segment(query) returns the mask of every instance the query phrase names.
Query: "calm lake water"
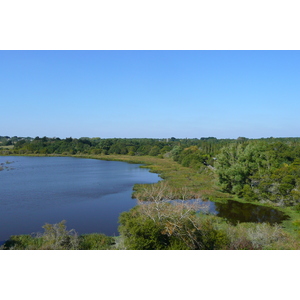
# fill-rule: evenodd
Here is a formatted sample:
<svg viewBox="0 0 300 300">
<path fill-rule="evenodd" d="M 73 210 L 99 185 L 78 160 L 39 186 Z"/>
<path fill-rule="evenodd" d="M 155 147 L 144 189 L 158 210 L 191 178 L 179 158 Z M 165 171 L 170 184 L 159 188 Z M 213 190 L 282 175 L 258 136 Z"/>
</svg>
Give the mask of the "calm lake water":
<svg viewBox="0 0 300 300">
<path fill-rule="evenodd" d="M 98 232 L 110 235 L 118 235 L 118 218 L 120 213 L 129 210 L 136 205 L 136 200 L 131 198 L 133 185 L 137 183 L 155 183 L 161 179 L 158 175 L 150 172 L 139 165 L 113 161 L 106 161 L 66 157 L 29 157 L 7 156 L 0 158 L 0 163 L 3 169 L 0 173 L 0 242 L 8 239 L 11 235 L 28 234 L 35 232 L 43 232 L 42 226 L 46 223 L 56 223 L 66 219 L 68 230 L 73 228 L 80 234 Z M 7 165 L 6 161 L 11 162 Z"/>
<path fill-rule="evenodd" d="M 239 222 L 249 222 L 262 223 L 266 222 L 272 225 L 276 223 L 280 224 L 283 220 L 287 220 L 289 217 L 279 210 L 268 207 L 247 203 L 243 203 L 232 200 L 228 200 L 228 203 L 211 203 L 209 212 L 214 213 L 220 217 L 226 218 L 230 223 L 235 224 Z"/>
</svg>

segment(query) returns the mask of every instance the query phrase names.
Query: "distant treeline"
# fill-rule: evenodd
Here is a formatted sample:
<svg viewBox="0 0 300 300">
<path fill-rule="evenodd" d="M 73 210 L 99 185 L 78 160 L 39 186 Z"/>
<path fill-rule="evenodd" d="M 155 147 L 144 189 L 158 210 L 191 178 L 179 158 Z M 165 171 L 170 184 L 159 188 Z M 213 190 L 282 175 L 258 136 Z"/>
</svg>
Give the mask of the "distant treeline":
<svg viewBox="0 0 300 300">
<path fill-rule="evenodd" d="M 6 136 L 0 136 L 0 147 L 6 146 L 10 146 L 13 145 L 17 142 L 21 140 L 23 140 L 30 141 L 34 139 L 30 137 L 22 137 L 12 136 L 14 137 Z"/>
<path fill-rule="evenodd" d="M 96 138 L 91 138 L 83 137 L 78 139 L 70 137 L 65 139 L 44 137 L 40 138 L 41 137 L 32 138 L 28 137 L 24 138 L 16 137 L 11 138 L 0 136 L 0 147 L 2 147 L 2 152 L 6 150 L 4 146 L 13 145 L 14 149 L 9 149 L 9 154 L 61 154 L 65 155 L 84 154 L 98 154 L 107 155 L 111 154 L 134 155 L 143 155 L 160 156 L 178 154 L 186 148 L 193 146 L 197 147 L 203 154 L 210 155 L 216 153 L 224 146 L 237 140 L 232 139 L 217 139 L 212 137 L 197 139 L 177 139 L 173 137 L 164 139 L 136 138 L 129 139 L 121 138 L 110 138 L 106 139 Z"/>
<path fill-rule="evenodd" d="M 107 139 L 97 138 L 68 138 L 64 139 L 43 137 L 29 138 L 24 138 L 0 136 L 0 154 L 4 155 L 33 154 L 80 155 L 103 155 L 118 154 L 134 156 L 143 156 L 147 155 L 173 159 L 185 167 L 190 167 L 200 172 L 207 167 L 214 169 L 218 176 L 220 188 L 224 191 L 252 201 L 273 202 L 283 205 L 294 205 L 300 203 L 300 138 L 273 138 L 249 139 L 242 137 L 235 139 L 218 139 L 214 137 L 196 139 L 178 139 L 173 137 L 164 139 L 134 138 L 130 139 L 120 138 L 111 138 Z"/>
</svg>

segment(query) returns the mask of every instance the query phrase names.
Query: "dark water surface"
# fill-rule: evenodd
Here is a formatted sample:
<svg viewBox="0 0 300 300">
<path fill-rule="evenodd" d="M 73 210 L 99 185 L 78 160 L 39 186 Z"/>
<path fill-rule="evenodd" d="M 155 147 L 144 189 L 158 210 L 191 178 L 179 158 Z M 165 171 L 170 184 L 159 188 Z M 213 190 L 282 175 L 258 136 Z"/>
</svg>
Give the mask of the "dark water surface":
<svg viewBox="0 0 300 300">
<path fill-rule="evenodd" d="M 247 203 L 243 203 L 232 200 L 222 203 L 205 200 L 200 200 L 200 204 L 204 207 L 199 211 L 207 212 L 218 216 L 224 218 L 231 223 L 235 225 L 242 222 L 264 223 L 268 223 L 272 225 L 276 223 L 279 224 L 284 220 L 289 219 L 289 216 L 278 210 L 273 208 L 264 206 Z M 198 200 L 186 200 L 192 203 Z M 183 201 L 181 200 L 174 200 L 177 201 Z"/>
<path fill-rule="evenodd" d="M 56 223 L 66 219 L 68 229 L 74 228 L 79 234 L 99 232 L 109 235 L 118 235 L 118 217 L 121 212 L 127 211 L 136 205 L 136 200 L 131 198 L 133 185 L 137 183 L 154 183 L 160 180 L 158 174 L 150 173 L 148 169 L 139 168 L 140 165 L 121 162 L 65 157 L 29 157 L 8 156 L 0 158 L 0 162 L 8 167 L 0 172 L 0 242 L 8 239 L 10 235 L 27 234 L 34 232 L 43 232 L 42 226 L 46 223 Z M 6 161 L 13 162 L 7 165 Z"/>
<path fill-rule="evenodd" d="M 212 213 L 214 210 L 217 216 L 225 218 L 232 223 L 236 224 L 239 222 L 249 222 L 262 223 L 266 222 L 272 224 L 278 223 L 279 225 L 283 220 L 287 220 L 289 217 L 282 212 L 278 210 L 268 207 L 246 203 L 242 203 L 229 199 L 227 203 L 219 203 L 215 202 L 210 210 Z"/>
</svg>

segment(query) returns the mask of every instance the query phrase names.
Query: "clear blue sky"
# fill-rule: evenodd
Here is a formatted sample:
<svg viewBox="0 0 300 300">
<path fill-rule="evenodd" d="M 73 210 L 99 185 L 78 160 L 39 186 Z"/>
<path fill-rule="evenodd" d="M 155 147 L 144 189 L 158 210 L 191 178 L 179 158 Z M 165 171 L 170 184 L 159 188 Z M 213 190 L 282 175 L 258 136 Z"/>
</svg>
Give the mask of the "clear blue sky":
<svg viewBox="0 0 300 300">
<path fill-rule="evenodd" d="M 1 106 L 0 135 L 15 136 L 82 137 L 128 137 L 149 137 L 158 138 L 167 137 L 188 138 L 212 136 L 219 138 L 236 138 L 240 136 L 251 138 L 270 137 L 291 137 L 300 136 L 300 51 L 295 51 L 0 51 L 0 102 Z"/>
</svg>

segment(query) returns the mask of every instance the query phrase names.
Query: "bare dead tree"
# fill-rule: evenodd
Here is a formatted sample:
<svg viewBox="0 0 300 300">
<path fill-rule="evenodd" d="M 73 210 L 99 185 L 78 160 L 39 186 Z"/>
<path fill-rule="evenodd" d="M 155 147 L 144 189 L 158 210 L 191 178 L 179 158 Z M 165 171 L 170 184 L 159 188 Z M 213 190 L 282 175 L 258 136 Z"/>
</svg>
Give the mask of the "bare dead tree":
<svg viewBox="0 0 300 300">
<path fill-rule="evenodd" d="M 197 237 L 201 229 L 202 225 L 198 222 L 199 218 L 196 216 L 196 212 L 202 212 L 207 213 L 208 209 L 208 205 L 200 199 L 187 200 L 188 192 L 186 188 L 181 189 L 184 200 L 172 200 L 174 193 L 165 183 L 158 185 L 153 185 L 146 189 L 145 189 L 143 194 L 141 194 L 141 199 L 137 198 L 140 213 L 159 225 L 163 225 L 163 233 L 169 236 L 169 237 L 174 236 L 178 238 L 186 244 L 188 248 L 192 249 L 197 248 L 202 248 L 203 246 Z"/>
</svg>

